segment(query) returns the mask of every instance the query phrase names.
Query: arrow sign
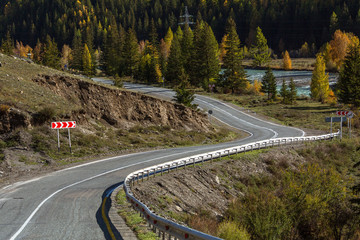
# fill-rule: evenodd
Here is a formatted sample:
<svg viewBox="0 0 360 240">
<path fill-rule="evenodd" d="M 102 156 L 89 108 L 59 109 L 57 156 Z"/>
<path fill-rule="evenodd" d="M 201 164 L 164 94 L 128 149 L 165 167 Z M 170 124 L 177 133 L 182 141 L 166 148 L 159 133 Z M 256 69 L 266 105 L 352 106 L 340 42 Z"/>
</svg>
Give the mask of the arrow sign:
<svg viewBox="0 0 360 240">
<path fill-rule="evenodd" d="M 350 112 L 348 111 L 338 111 L 337 110 L 336 115 L 345 116 Z"/>
<path fill-rule="evenodd" d="M 54 129 L 59 129 L 74 128 L 76 127 L 76 122 L 74 121 L 67 121 L 63 122 L 52 122 L 51 124 L 51 128 Z"/>
</svg>

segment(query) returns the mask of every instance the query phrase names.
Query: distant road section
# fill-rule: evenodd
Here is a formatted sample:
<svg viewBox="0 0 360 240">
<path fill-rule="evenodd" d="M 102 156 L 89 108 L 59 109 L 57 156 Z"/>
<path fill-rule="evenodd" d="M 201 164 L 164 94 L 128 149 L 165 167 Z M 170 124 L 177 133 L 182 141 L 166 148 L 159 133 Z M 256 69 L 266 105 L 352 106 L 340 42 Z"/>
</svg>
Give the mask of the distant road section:
<svg viewBox="0 0 360 240">
<path fill-rule="evenodd" d="M 160 150 L 131 154 L 99 160 L 55 172 L 29 181 L 17 183 L 0 189 L 0 239 L 47 239 L 80 239 L 111 239 L 106 227 L 101 213 L 102 201 L 104 197 L 104 191 L 117 183 L 122 182 L 129 173 L 142 168 L 198 154 L 266 139 L 277 137 L 302 136 L 304 132 L 298 129 L 286 127 L 261 120 L 240 111 L 220 101 L 208 97 L 196 95 L 195 103 L 206 111 L 211 109 L 213 112 L 212 116 L 231 126 L 248 132 L 251 136 L 240 140 L 222 144 Z M 175 94 L 170 90 L 166 89 L 126 83 L 125 87 L 134 91 L 138 91 L 151 95 L 171 98 Z M 113 231 L 117 239 L 121 239 L 120 233 Z"/>
</svg>

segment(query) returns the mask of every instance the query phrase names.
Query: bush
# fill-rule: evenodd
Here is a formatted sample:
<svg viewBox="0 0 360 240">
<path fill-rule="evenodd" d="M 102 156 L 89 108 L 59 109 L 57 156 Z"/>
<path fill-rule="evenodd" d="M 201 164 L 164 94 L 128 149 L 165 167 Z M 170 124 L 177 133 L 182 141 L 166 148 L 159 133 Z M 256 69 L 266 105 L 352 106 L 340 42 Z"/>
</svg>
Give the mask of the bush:
<svg viewBox="0 0 360 240">
<path fill-rule="evenodd" d="M 46 122 L 51 120 L 52 119 L 56 116 L 56 110 L 50 107 L 44 107 L 36 113 L 33 118 L 33 119 L 34 124 L 40 125 L 45 123 Z"/>
<path fill-rule="evenodd" d="M 221 223 L 218 229 L 218 237 L 219 237 L 226 240 L 249 240 L 251 239 L 250 236 L 246 230 L 246 229 L 240 226 L 239 226 L 234 222 L 230 221 L 226 221 L 226 222 Z"/>
<path fill-rule="evenodd" d="M 1 114 L 5 114 L 5 113 L 9 112 L 10 108 L 10 106 L 2 104 L 0 106 L 0 112 Z"/>
</svg>

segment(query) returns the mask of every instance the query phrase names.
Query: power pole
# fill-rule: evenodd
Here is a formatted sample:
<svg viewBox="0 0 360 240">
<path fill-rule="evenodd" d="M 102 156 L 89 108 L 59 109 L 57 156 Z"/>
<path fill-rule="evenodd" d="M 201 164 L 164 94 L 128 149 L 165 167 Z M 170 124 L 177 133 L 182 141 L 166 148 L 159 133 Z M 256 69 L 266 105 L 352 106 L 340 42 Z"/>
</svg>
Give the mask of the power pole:
<svg viewBox="0 0 360 240">
<path fill-rule="evenodd" d="M 187 26 L 194 24 L 195 24 L 195 22 L 191 22 L 190 19 L 191 18 L 194 16 L 189 14 L 187 6 L 185 6 L 185 14 L 180 16 L 181 19 L 182 17 L 183 21 L 184 22 L 180 22 L 179 25 L 189 25 Z"/>
</svg>

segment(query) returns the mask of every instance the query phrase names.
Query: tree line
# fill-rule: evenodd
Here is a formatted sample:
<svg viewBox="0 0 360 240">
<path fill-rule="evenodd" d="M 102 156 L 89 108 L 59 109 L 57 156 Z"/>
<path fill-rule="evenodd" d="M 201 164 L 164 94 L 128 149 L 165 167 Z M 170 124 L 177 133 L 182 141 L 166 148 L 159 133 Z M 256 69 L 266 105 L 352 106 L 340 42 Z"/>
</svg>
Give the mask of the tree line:
<svg viewBox="0 0 360 240">
<path fill-rule="evenodd" d="M 124 0 L 120 1 L 108 0 L 79 0 L 75 1 L 65 0 L 46 1 L 42 0 L 15 0 L 13 1 L 0 1 L 0 42 L 9 31 L 12 38 L 34 47 L 38 41 L 45 42 L 48 34 L 54 39 L 58 46 L 71 45 L 75 35 L 80 31 L 83 39 L 92 40 L 95 50 L 99 47 L 104 50 L 105 43 L 110 26 L 113 19 L 125 29 L 132 28 L 139 40 L 150 39 L 154 26 L 159 37 L 163 38 L 169 28 L 176 29 L 179 22 L 184 22 L 180 16 L 184 14 L 184 9 L 186 5 L 193 16 L 193 22 L 204 21 L 211 27 L 218 42 L 226 32 L 226 24 L 229 17 L 234 19 L 241 42 L 249 48 L 254 44 L 256 37 L 256 29 L 259 25 L 267 37 L 271 49 L 280 54 L 287 49 L 298 49 L 307 41 L 309 48 L 317 49 L 330 39 L 336 29 L 354 33 L 360 36 L 360 4 L 358 0 L 291 0 L 287 1 L 267 0 L 214 0 L 210 1 L 198 0 L 189 0 L 185 1 L 175 0 Z"/>
</svg>

